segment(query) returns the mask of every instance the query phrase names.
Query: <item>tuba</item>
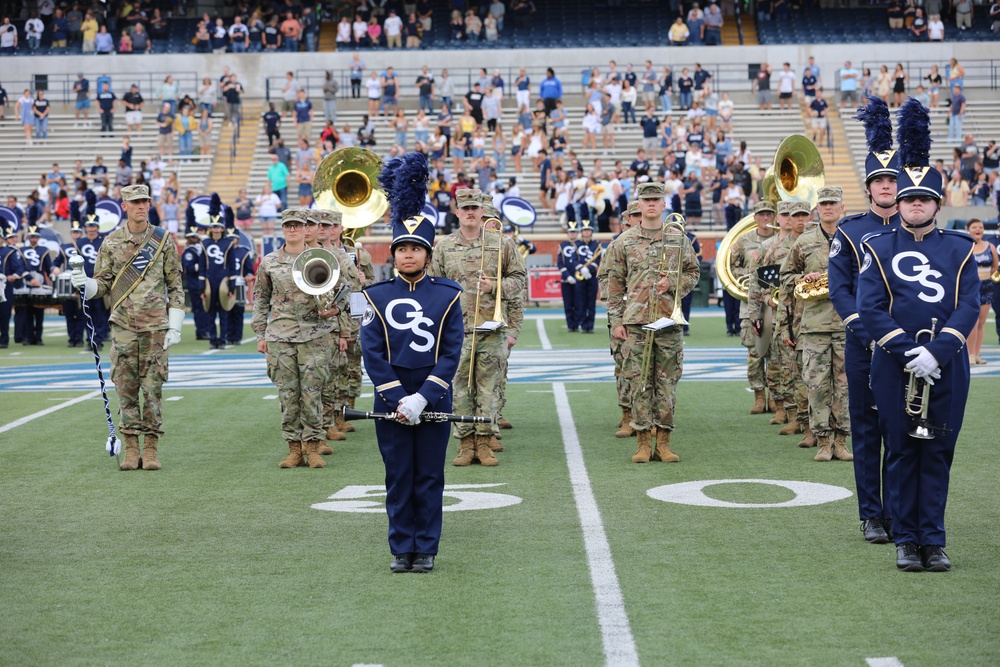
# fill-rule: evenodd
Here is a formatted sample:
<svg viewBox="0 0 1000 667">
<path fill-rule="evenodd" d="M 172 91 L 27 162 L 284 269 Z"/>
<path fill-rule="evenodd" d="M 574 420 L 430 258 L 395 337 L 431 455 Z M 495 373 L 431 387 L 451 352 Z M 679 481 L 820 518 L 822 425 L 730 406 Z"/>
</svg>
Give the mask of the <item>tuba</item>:
<svg viewBox="0 0 1000 667">
<path fill-rule="evenodd" d="M 383 217 L 389 206 L 386 194 L 378 185 L 378 177 L 384 161 L 373 152 L 362 148 L 351 147 L 338 149 L 325 157 L 316 170 L 312 184 L 316 208 L 341 212 L 344 231 L 342 238 L 344 245 L 355 246 L 357 239 L 364 234 L 366 228 Z"/>
<path fill-rule="evenodd" d="M 813 142 L 803 135 L 796 134 L 785 138 L 779 145 L 775 154 L 772 167 L 767 170 L 761 183 L 762 195 L 773 201 L 806 201 L 814 208 L 818 198 L 818 189 L 825 184 L 825 169 L 818 150 Z M 716 260 L 716 274 L 721 284 L 728 293 L 742 301 L 748 301 L 749 276 L 737 277 L 733 271 L 732 260 L 732 247 L 739 238 L 756 228 L 756 223 L 752 214 L 744 217 L 729 231 L 720 243 Z"/>
<path fill-rule="evenodd" d="M 297 288 L 303 292 L 314 296 L 319 311 L 326 311 L 342 304 L 345 291 L 349 293 L 350 287 L 343 283 L 340 288 L 335 288 L 341 273 L 339 262 L 333 253 L 323 248 L 309 248 L 298 255 L 292 264 L 292 278 Z"/>
</svg>

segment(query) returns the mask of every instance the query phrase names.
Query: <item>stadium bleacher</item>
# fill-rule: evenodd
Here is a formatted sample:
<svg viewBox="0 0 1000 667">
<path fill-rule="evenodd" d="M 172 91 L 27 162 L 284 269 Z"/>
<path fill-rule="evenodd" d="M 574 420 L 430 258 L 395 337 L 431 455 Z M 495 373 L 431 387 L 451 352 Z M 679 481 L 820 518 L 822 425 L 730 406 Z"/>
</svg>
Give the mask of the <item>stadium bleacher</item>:
<svg viewBox="0 0 1000 667">
<path fill-rule="evenodd" d="M 911 32 L 905 29 L 890 30 L 885 7 L 865 7 L 847 8 L 810 8 L 790 9 L 788 20 L 763 20 L 758 15 L 756 24 L 760 44 L 827 44 L 864 42 L 883 43 L 913 43 Z M 990 30 L 989 7 L 978 5 L 974 12 L 971 29 L 958 31 L 953 20 L 945 20 L 945 41 L 956 42 L 995 41 L 996 37 Z"/>
</svg>

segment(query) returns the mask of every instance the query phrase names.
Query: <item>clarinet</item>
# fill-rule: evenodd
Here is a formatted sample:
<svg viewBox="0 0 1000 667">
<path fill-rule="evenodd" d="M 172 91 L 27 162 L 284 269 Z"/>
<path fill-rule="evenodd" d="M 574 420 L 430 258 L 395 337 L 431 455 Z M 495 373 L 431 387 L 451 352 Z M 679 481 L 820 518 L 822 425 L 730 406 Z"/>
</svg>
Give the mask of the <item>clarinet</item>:
<svg viewBox="0 0 1000 667">
<path fill-rule="evenodd" d="M 422 412 L 419 419 L 423 422 L 446 422 L 465 423 L 484 424 L 491 423 L 491 419 L 487 417 L 466 415 L 458 415 L 440 412 Z M 342 412 L 345 421 L 368 419 L 380 419 L 398 421 L 396 413 L 383 413 L 363 411 L 345 407 Z"/>
</svg>

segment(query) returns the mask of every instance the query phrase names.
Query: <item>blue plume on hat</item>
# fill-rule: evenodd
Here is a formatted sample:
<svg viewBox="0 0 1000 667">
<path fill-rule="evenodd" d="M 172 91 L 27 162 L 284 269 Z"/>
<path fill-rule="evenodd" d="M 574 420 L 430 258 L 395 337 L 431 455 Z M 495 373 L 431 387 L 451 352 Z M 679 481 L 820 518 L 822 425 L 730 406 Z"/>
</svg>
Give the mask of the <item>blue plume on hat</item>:
<svg viewBox="0 0 1000 667">
<path fill-rule="evenodd" d="M 915 98 L 909 97 L 897 112 L 898 123 L 897 132 L 897 140 L 899 147 L 900 162 L 903 167 L 917 167 L 928 166 L 930 162 L 930 149 L 932 141 L 930 137 L 930 124 L 929 111 Z"/>
<path fill-rule="evenodd" d="M 216 224 L 224 226 L 224 221 L 222 221 L 220 217 L 223 213 L 223 207 L 221 199 L 217 193 L 213 193 L 210 198 L 209 211 L 209 224 Z"/>
<path fill-rule="evenodd" d="M 429 170 L 426 156 L 421 153 L 413 152 L 387 161 L 379 175 L 379 182 L 386 193 L 390 206 L 390 221 L 392 225 L 420 214 L 426 198 Z"/>
<path fill-rule="evenodd" d="M 78 229 L 81 218 L 80 215 L 80 205 L 78 201 L 74 199 L 70 203 L 70 219 L 73 224 L 73 229 Z"/>
<path fill-rule="evenodd" d="M 148 214 L 149 223 L 157 227 L 161 226 L 161 219 L 158 210 L 156 206 L 150 206 Z"/>
<path fill-rule="evenodd" d="M 186 209 L 185 216 L 186 214 L 186 232 L 190 232 L 196 229 L 197 225 L 196 224 L 195 214 L 193 206 L 189 203 Z"/>
<path fill-rule="evenodd" d="M 890 114 L 887 103 L 879 97 L 873 96 L 868 98 L 868 104 L 858 109 L 854 119 L 861 121 L 865 129 L 867 143 L 869 151 L 878 153 L 892 150 L 893 139 Z"/>
<path fill-rule="evenodd" d="M 97 197 L 93 190 L 88 189 L 85 193 L 85 199 L 87 206 L 87 213 L 88 219 L 93 220 L 96 215 Z"/>
<path fill-rule="evenodd" d="M 27 217 L 29 228 L 33 229 L 36 225 L 38 220 L 39 215 L 37 206 L 29 206 L 27 213 Z"/>
<path fill-rule="evenodd" d="M 235 235 L 236 233 L 234 212 L 231 206 L 226 206 L 224 210 L 225 216 L 225 227 L 228 235 Z"/>
</svg>

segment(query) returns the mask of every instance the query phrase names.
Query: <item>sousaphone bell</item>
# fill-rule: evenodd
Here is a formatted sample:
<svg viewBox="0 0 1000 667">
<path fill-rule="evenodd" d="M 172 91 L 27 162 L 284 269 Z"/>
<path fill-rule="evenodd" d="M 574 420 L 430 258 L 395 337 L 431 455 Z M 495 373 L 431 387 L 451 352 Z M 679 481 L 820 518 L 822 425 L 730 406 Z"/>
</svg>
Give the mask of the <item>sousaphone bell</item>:
<svg viewBox="0 0 1000 667">
<path fill-rule="evenodd" d="M 344 244 L 354 246 L 357 239 L 364 234 L 366 228 L 382 218 L 388 209 L 388 201 L 385 193 L 378 185 L 378 177 L 384 161 L 373 152 L 362 148 L 350 147 L 336 150 L 323 159 L 316 171 L 313 182 L 313 194 L 317 208 L 341 213 L 344 231 L 342 237 Z"/>
</svg>

